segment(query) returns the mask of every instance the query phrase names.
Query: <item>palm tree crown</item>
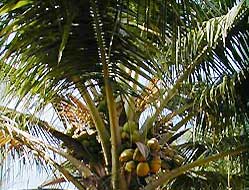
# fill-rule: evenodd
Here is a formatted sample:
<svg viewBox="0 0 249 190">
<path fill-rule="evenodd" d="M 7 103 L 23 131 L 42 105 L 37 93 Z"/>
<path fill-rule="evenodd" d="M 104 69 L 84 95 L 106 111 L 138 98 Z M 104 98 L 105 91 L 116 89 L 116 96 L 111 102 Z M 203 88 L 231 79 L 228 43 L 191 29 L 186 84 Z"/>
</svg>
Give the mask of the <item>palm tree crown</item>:
<svg viewBox="0 0 249 190">
<path fill-rule="evenodd" d="M 50 166 L 60 174 L 44 186 L 57 184 L 66 180 L 71 182 L 77 189 L 182 189 L 188 187 L 192 189 L 246 189 L 248 185 L 248 111 L 249 101 L 247 96 L 249 51 L 249 35 L 248 26 L 249 10 L 245 1 L 165 1 L 151 0 L 129 1 L 59 0 L 1 0 L 0 5 L 0 69 L 0 79 L 5 89 L 7 99 L 17 98 L 16 108 L 11 108 L 8 104 L 0 107 L 0 147 L 5 159 L 8 155 L 29 156 L 43 166 Z M 63 126 L 58 126 L 44 120 L 37 114 L 47 106 L 51 107 Z M 52 156 L 53 154 L 65 160 L 61 162 Z M 24 105 L 25 109 L 19 109 L 20 105 Z M 36 111 L 30 113 L 31 108 Z"/>
</svg>

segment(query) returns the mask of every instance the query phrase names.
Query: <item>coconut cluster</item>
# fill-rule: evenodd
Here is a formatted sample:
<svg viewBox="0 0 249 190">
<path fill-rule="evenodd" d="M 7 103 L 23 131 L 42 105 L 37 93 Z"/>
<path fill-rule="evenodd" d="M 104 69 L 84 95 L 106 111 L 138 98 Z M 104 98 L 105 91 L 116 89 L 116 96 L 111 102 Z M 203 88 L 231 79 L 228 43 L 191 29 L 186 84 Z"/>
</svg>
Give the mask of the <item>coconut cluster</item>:
<svg viewBox="0 0 249 190">
<path fill-rule="evenodd" d="M 126 172 L 134 174 L 140 177 L 145 177 L 149 175 L 150 174 L 154 174 L 158 172 L 161 168 L 161 159 L 159 155 L 159 153 L 161 150 L 160 144 L 156 138 L 152 138 L 148 140 L 143 141 L 140 134 L 138 130 L 138 127 L 136 123 L 132 121 L 129 121 L 125 123 L 125 124 L 122 128 L 121 134 L 122 140 L 125 144 L 125 140 L 126 141 L 130 143 L 130 147 L 126 147 L 121 153 L 119 157 L 119 160 L 123 167 Z M 139 142 L 140 146 L 134 146 Z"/>
<path fill-rule="evenodd" d="M 153 138 L 149 140 L 148 140 L 146 144 L 147 145 L 143 145 L 149 149 L 148 154 L 146 155 L 139 150 L 139 148 L 128 148 L 124 150 L 123 151 L 120 155 L 119 159 L 122 164 L 123 165 L 126 172 L 132 172 L 136 173 L 136 175 L 140 177 L 144 177 L 150 174 L 150 173 L 154 174 L 158 172 L 161 168 L 161 160 L 159 154 L 158 154 L 160 150 L 160 146 L 157 140 L 158 139 Z"/>
</svg>

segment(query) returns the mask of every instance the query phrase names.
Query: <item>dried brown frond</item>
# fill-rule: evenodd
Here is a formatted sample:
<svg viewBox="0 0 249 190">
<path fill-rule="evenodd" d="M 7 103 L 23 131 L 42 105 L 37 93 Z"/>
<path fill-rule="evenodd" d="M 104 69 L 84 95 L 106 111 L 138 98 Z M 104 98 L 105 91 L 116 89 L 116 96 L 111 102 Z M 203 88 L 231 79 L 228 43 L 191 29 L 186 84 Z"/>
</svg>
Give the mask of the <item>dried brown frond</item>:
<svg viewBox="0 0 249 190">
<path fill-rule="evenodd" d="M 70 125 L 66 127 L 69 130 L 73 130 L 72 136 L 76 137 L 79 136 L 82 132 L 89 131 L 89 130 L 93 124 L 89 110 L 83 102 L 74 96 L 73 95 L 69 95 L 69 101 L 66 101 L 62 100 L 58 103 L 57 107 L 58 115 L 62 118 L 66 119 L 64 120 Z"/>
<path fill-rule="evenodd" d="M 142 111 L 146 109 L 150 104 L 151 102 L 155 102 L 156 100 L 159 96 L 159 88 L 157 86 L 158 82 L 160 82 L 158 78 L 153 78 L 149 83 L 147 87 L 143 93 L 136 99 L 135 103 L 137 110 L 138 111 Z"/>
</svg>

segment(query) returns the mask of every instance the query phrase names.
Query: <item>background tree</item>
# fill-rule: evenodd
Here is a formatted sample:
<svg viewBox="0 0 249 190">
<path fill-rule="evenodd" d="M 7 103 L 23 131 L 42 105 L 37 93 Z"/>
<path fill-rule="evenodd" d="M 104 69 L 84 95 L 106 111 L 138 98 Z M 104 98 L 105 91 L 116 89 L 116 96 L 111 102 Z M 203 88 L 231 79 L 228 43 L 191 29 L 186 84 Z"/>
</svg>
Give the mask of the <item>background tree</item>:
<svg viewBox="0 0 249 190">
<path fill-rule="evenodd" d="M 224 189 L 225 187 L 241 189 L 247 187 L 248 167 L 248 138 L 247 107 L 248 101 L 246 88 L 248 81 L 248 9 L 245 2 L 221 1 L 158 1 L 154 0 L 138 1 L 34 1 L 29 0 L 13 1 L 2 1 L 0 10 L 1 20 L 0 40 L 1 44 L 1 78 L 7 92 L 6 97 L 17 98 L 17 105 L 25 105 L 26 111 L 35 106 L 35 111 L 33 115 L 23 110 L 11 109 L 7 106 L 1 108 L 1 148 L 5 159 L 8 154 L 22 155 L 28 152 L 30 156 L 44 165 L 50 165 L 64 176 L 48 184 L 54 184 L 65 179 L 71 182 L 79 189 L 137 189 L 141 187 L 148 189 L 165 188 L 178 189 L 186 187 L 200 189 Z M 52 106 L 64 127 L 60 128 L 42 120 L 36 113 L 46 106 Z M 53 158 L 53 154 L 63 157 L 66 161 L 60 162 Z M 152 162 L 159 166 L 159 171 L 153 171 Z M 134 152 L 140 152 L 142 159 L 137 159 Z M 159 142 L 159 148 L 152 148 L 151 144 Z M 122 153 L 128 150 L 132 152 L 124 157 Z M 133 162 L 127 170 L 129 160 Z M 151 163 L 148 169 L 146 162 Z M 218 183 L 209 183 L 215 180 Z"/>
</svg>

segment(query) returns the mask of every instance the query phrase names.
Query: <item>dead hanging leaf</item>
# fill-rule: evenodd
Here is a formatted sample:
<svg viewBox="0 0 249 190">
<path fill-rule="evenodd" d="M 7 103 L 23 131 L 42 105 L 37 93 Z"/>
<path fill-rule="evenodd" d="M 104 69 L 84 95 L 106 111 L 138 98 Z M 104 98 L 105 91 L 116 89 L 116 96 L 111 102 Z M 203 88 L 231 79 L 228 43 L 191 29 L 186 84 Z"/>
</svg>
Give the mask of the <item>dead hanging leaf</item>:
<svg viewBox="0 0 249 190">
<path fill-rule="evenodd" d="M 144 144 L 140 142 L 136 142 L 136 144 L 139 150 L 144 157 L 147 158 L 149 154 L 149 150 L 147 146 Z"/>
<path fill-rule="evenodd" d="M 42 187 L 51 186 L 49 185 L 54 185 L 62 183 L 66 181 L 64 178 L 65 177 L 61 177 L 59 178 L 50 179 L 50 180 L 44 182 L 41 186 Z"/>
<path fill-rule="evenodd" d="M 9 136 L 5 136 L 7 137 L 2 137 L 0 140 L 0 147 L 5 145 L 11 141 L 11 137 Z"/>
<path fill-rule="evenodd" d="M 20 146 L 20 142 L 19 141 L 15 139 L 11 139 L 10 143 L 12 147 L 16 147 Z"/>
</svg>

